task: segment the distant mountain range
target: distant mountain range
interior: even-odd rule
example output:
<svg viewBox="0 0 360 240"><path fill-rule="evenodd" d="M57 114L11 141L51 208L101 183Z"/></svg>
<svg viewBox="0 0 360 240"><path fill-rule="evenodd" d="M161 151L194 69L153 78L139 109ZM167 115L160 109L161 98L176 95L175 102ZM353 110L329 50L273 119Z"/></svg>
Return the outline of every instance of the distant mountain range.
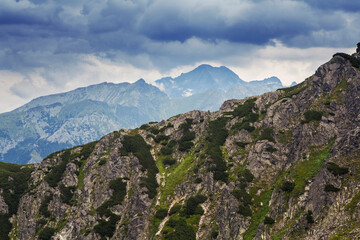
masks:
<svg viewBox="0 0 360 240"><path fill-rule="evenodd" d="M47 155L55 151L96 140L108 133L123 128L134 128L151 121L159 121L194 109L216 111L225 100L235 98L243 98L248 96L257 95L283 87L281 82L276 76L259 81L245 82L229 69L225 67L213 67L209 65L201 65L195 69L176 78L167 77L156 81L154 86L141 79L134 83L103 83L73 90L69 92L40 97L35 99L11 112L0 114L0 160L2 161L22 164L39 162Z"/></svg>

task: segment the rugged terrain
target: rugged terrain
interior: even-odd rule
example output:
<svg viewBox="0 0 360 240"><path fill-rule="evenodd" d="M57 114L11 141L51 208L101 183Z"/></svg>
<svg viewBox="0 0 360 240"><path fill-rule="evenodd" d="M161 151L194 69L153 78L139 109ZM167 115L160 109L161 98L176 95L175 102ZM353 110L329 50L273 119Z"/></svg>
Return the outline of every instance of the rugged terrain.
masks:
<svg viewBox="0 0 360 240"><path fill-rule="evenodd" d="M330 61L319 67L315 74L298 85L246 99L226 101L218 112L191 111L160 122L146 124L134 130L123 129L106 135L98 141L53 153L47 157L39 164L23 166L8 164L1 165L1 196L0 200L1 240L9 233L10 239L206 239L360 239L360 147L360 55L335 54ZM20 179L29 180L21 186L14 183Z"/></svg>
<svg viewBox="0 0 360 240"><path fill-rule="evenodd" d="M97 140L106 134L122 128L134 128L151 121L157 121L195 109L202 110L217 110L225 100L232 98L241 98L274 90L283 87L279 79L274 77L260 81L243 82L236 74L226 67L213 67L209 65L201 65L192 71L183 74L177 78L164 82L159 82L165 92L141 79L134 83L103 83L73 90L69 92L40 97L33 100L19 108L7 113L0 114L0 161L22 164L40 162L46 156L52 152ZM176 92L180 97L173 96L172 92Z"/></svg>

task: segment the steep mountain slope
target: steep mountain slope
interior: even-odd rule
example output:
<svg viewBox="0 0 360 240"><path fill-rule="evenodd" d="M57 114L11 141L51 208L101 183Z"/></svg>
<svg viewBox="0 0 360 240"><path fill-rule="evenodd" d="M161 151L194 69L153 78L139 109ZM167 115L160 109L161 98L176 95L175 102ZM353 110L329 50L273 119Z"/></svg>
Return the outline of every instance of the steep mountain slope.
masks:
<svg viewBox="0 0 360 240"><path fill-rule="evenodd" d="M150 121L158 121L180 113L184 113L193 109L208 110L218 109L225 100L232 98L240 98L261 93L283 87L280 81L270 84L266 80L253 83L256 91L249 90L251 83L245 83L234 73L225 67L215 68L208 65L202 65L196 69L179 77L179 82L183 82L187 87L192 86L198 93L191 96L171 99L157 88L147 83L142 79L132 84L128 83L115 84L111 83L102 83L64 93L40 97L11 112L0 114L0 161L12 162L20 164L40 162L46 155L58 150L97 140L102 136L120 128L133 128ZM237 85L237 91L233 91L230 95L224 92L239 83L244 85ZM212 88L205 90L206 83Z"/></svg>
<svg viewBox="0 0 360 240"><path fill-rule="evenodd" d="M2 228L2 237L8 230L13 239L62 239L290 239L358 239L360 231L360 150L359 146L360 138L360 55L336 54L329 62L321 66L314 75L298 85L252 98L226 101L218 112L191 111L157 123L146 124L137 129L116 131L95 142L51 154L40 164L35 165L28 182L29 188L20 199L17 213L12 218L7 214L0 215L3 222L7 228ZM10 189L1 192L0 209L7 209L11 195L16 201L24 189L13 196L11 189L13 179L4 173L3 178L8 178Z"/></svg>

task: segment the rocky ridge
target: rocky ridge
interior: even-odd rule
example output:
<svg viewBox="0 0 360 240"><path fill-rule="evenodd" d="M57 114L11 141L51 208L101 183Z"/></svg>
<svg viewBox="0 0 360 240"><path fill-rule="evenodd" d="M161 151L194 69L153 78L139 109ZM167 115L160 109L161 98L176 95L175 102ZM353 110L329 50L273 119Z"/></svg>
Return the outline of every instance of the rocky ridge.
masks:
<svg viewBox="0 0 360 240"><path fill-rule="evenodd" d="M96 142L52 153L39 164L15 168L29 177L28 186L11 199L19 202L17 209L8 214L13 179L10 172L2 176L10 185L0 186L3 199L0 203L0 220L8 225L0 231L3 237L8 231L11 239L307 239L356 239L360 237L360 202L360 127L360 55L335 54L331 60L318 68L315 74L298 85L246 99L226 101L218 112L191 111L160 122L145 124L134 130L124 129L108 134Z"/></svg>

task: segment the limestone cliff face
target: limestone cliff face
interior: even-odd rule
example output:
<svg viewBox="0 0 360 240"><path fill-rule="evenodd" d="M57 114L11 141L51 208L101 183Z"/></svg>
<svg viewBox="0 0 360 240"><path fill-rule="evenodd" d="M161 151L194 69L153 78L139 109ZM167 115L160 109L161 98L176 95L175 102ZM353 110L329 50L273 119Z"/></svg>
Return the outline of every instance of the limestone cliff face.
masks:
<svg viewBox="0 0 360 240"><path fill-rule="evenodd" d="M13 225L9 236L13 239L310 239L360 239L360 151L360 71L356 57L337 53L329 62L319 67L315 74L296 86L271 92L253 98L226 101L218 112L193 111L173 117L165 121L146 124L137 129L116 131L104 137L99 141L54 153L35 166L28 183L28 188L20 199L17 212L8 218ZM8 201L0 199L0 211L6 214Z"/></svg>

